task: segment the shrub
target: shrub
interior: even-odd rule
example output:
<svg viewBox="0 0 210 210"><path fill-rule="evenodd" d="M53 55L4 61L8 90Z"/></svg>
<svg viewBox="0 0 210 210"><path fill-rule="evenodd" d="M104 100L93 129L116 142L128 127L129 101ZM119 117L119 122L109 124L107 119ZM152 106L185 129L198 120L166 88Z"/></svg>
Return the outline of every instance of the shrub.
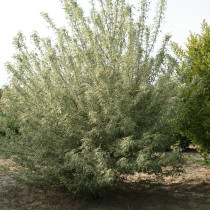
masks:
<svg viewBox="0 0 210 210"><path fill-rule="evenodd" d="M74 0L66 0L62 2L71 31L64 28L57 28L47 14L43 14L58 38L55 42L48 38L40 38L36 31L31 37L35 45L34 51L29 51L25 43L25 39L22 33L18 34L14 41L17 51L14 64L8 62L7 67L12 75L11 84L4 97L4 111L9 119L15 119L20 128L21 135L8 134L7 144L9 148L17 153L16 160L22 167L19 173L19 178L30 184L45 186L50 185L64 187L72 193L97 193L116 183L121 174L142 171L152 173L161 172L162 167L169 165L176 167L181 159L179 152L163 153L164 149L175 140L169 132L170 126L169 121L173 114L174 84L171 78L174 68L174 61L167 53L166 47L170 36L165 36L160 50L155 54L153 50L159 33L166 2L163 0L159 1L153 26L147 26L146 20L149 1L141 1L140 13L138 17L134 15L134 8L123 0L99 0L100 8L92 2L92 9L89 17L84 17L83 11Z"/></svg>

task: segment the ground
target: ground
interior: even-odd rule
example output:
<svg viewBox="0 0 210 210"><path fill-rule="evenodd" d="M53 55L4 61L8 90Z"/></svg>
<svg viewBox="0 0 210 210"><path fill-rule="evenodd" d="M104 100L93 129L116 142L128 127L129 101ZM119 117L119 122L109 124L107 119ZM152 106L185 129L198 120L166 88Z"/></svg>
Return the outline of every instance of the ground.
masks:
<svg viewBox="0 0 210 210"><path fill-rule="evenodd" d="M168 210L166 209L175 210L206 210L210 209L210 168L209 164L205 165L200 159L201 159L200 155L195 151L185 152L184 155L188 159L184 167L185 172L178 176L178 175L166 177L158 177L154 175L150 175L141 173L137 173L131 176L126 175L126 180L122 187L123 189L110 191L101 199L85 201L80 199L72 199L69 195L52 191L46 192L16 184L12 178L12 175L16 166L11 160L6 160L0 157L0 210L21 210L25 209L30 210L42 209L77 210L142 210Z"/></svg>

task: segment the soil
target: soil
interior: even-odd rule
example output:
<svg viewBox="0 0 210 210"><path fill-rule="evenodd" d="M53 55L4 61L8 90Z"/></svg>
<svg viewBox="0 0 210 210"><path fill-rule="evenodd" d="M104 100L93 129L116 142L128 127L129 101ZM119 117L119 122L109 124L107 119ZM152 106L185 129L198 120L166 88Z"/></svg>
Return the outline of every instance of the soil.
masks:
<svg viewBox="0 0 210 210"><path fill-rule="evenodd" d="M3 210L33 210L43 209L76 210L169 210L210 210L210 166L195 161L201 158L199 154L193 151L193 152L183 153L188 159L184 168L185 172L178 176L165 176L159 177L142 173L137 173L133 175L125 175L126 180L121 190L116 190L110 191L101 199L85 201L81 199L73 199L67 194L50 191L46 192L17 184L12 178L12 176L16 167L12 160L6 160L0 157L0 209Z"/></svg>

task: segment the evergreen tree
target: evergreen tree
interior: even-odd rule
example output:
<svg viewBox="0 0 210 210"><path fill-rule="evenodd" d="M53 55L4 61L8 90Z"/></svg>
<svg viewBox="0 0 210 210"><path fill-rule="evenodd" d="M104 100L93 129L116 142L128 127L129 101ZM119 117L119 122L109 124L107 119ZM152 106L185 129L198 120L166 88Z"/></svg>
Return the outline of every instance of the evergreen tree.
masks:
<svg viewBox="0 0 210 210"><path fill-rule="evenodd" d="M209 133L210 129L210 99L209 101L210 93L210 30L210 26L204 21L202 25L202 30L201 34L191 34L186 45L186 50L181 49L176 43L172 44L174 51L176 54L179 61L179 65L177 71L179 87L182 93L180 98L180 102L178 107L179 125L180 132L191 140L195 145L199 146L199 149L205 157L210 150L210 137Z"/></svg>
<svg viewBox="0 0 210 210"><path fill-rule="evenodd" d="M17 51L14 57L14 63L8 63L7 68L12 74L11 84L4 97L4 110L8 118L15 119L20 128L20 135L15 135L11 132L7 134L7 146L17 153L16 160L21 166L19 174L19 178L30 184L44 186L48 185L62 186L75 193L96 193L115 183L123 173L145 172L154 173L161 172L163 166L178 166L181 157L176 149L170 153L164 153L165 148L173 142L173 136L169 133L170 128L169 121L173 115L174 85L171 79L174 68L174 61L168 54L166 48L170 37L166 35L158 52L155 54L153 50L158 36L166 4L165 0L159 0L153 26L148 26L146 22L150 2L146 0L141 1L139 11L124 0L103 0L91 1L92 8L88 17L84 17L84 12L75 0L61 0L69 25L69 31L65 28L58 28L47 14L42 14L56 34L56 42L49 38L41 38L36 31L31 37L34 43L34 50L29 51L22 33L18 34L14 41Z"/></svg>

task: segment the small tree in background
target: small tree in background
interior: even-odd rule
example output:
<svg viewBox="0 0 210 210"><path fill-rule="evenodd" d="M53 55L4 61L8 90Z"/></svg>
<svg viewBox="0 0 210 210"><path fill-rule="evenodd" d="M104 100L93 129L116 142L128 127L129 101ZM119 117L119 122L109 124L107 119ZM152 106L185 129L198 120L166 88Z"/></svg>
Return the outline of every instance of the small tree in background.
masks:
<svg viewBox="0 0 210 210"><path fill-rule="evenodd" d="M153 51L160 29L166 4L165 0L158 1L157 10L152 27L145 24L150 1L142 0L138 11L123 0L105 0L91 1L92 9L89 17L84 17L84 13L75 0L63 0L62 2L70 27L69 31L64 28L57 28L47 14L42 14L54 31L57 37L56 42L48 38L40 38L37 33L33 33L31 37L35 46L34 50L29 51L25 43L25 39L22 33L18 34L14 41L17 51L13 64L7 63L7 69L13 74L10 86L3 99L5 114L12 119L17 119L21 135L8 134L7 145L11 150L16 151L16 160L21 166L18 178L36 186L62 186L75 193L96 193L115 183L123 173L145 172L154 173L161 172L163 166L170 165L176 167L180 160L180 154L175 150L167 154L163 152L174 141L170 131L169 121L173 115L174 85L171 78L174 68L174 62L167 53L166 47L170 37L166 35L156 56Z"/></svg>
<svg viewBox="0 0 210 210"><path fill-rule="evenodd" d="M3 93L3 89L0 89L0 100L1 98Z"/></svg>
<svg viewBox="0 0 210 210"><path fill-rule="evenodd" d="M19 133L18 125L16 124L16 120L13 118L7 118L4 112L3 113L2 102L3 93L5 89L6 88L2 88L1 90L0 88L0 137L4 136L5 137L7 132L8 134L10 130L11 131L17 134ZM7 145L7 140L6 142L0 141L0 145L3 145L1 144L6 143ZM0 149L1 150L2 150L2 146Z"/></svg>
<svg viewBox="0 0 210 210"><path fill-rule="evenodd" d="M1 101L3 93L3 89L0 89L0 139L1 137L6 135L5 128L6 121L5 120L3 113L2 106L2 102ZM0 144L1 146L1 141Z"/></svg>
<svg viewBox="0 0 210 210"><path fill-rule="evenodd" d="M3 121L2 117L3 118L2 114L3 115L2 113L1 102L1 100L3 91L4 90L0 89L0 136L5 134L2 128Z"/></svg>
<svg viewBox="0 0 210 210"><path fill-rule="evenodd" d="M179 128L182 134L188 137L194 144L199 146L199 149L203 154L205 158L210 149L210 99L209 101L210 93L210 32L210 28L208 24L204 21L202 25L202 30L201 34L191 34L186 45L186 50L182 50L176 43L173 43L173 48L179 60L179 66L177 71L179 86L182 92L178 109L179 115Z"/></svg>

